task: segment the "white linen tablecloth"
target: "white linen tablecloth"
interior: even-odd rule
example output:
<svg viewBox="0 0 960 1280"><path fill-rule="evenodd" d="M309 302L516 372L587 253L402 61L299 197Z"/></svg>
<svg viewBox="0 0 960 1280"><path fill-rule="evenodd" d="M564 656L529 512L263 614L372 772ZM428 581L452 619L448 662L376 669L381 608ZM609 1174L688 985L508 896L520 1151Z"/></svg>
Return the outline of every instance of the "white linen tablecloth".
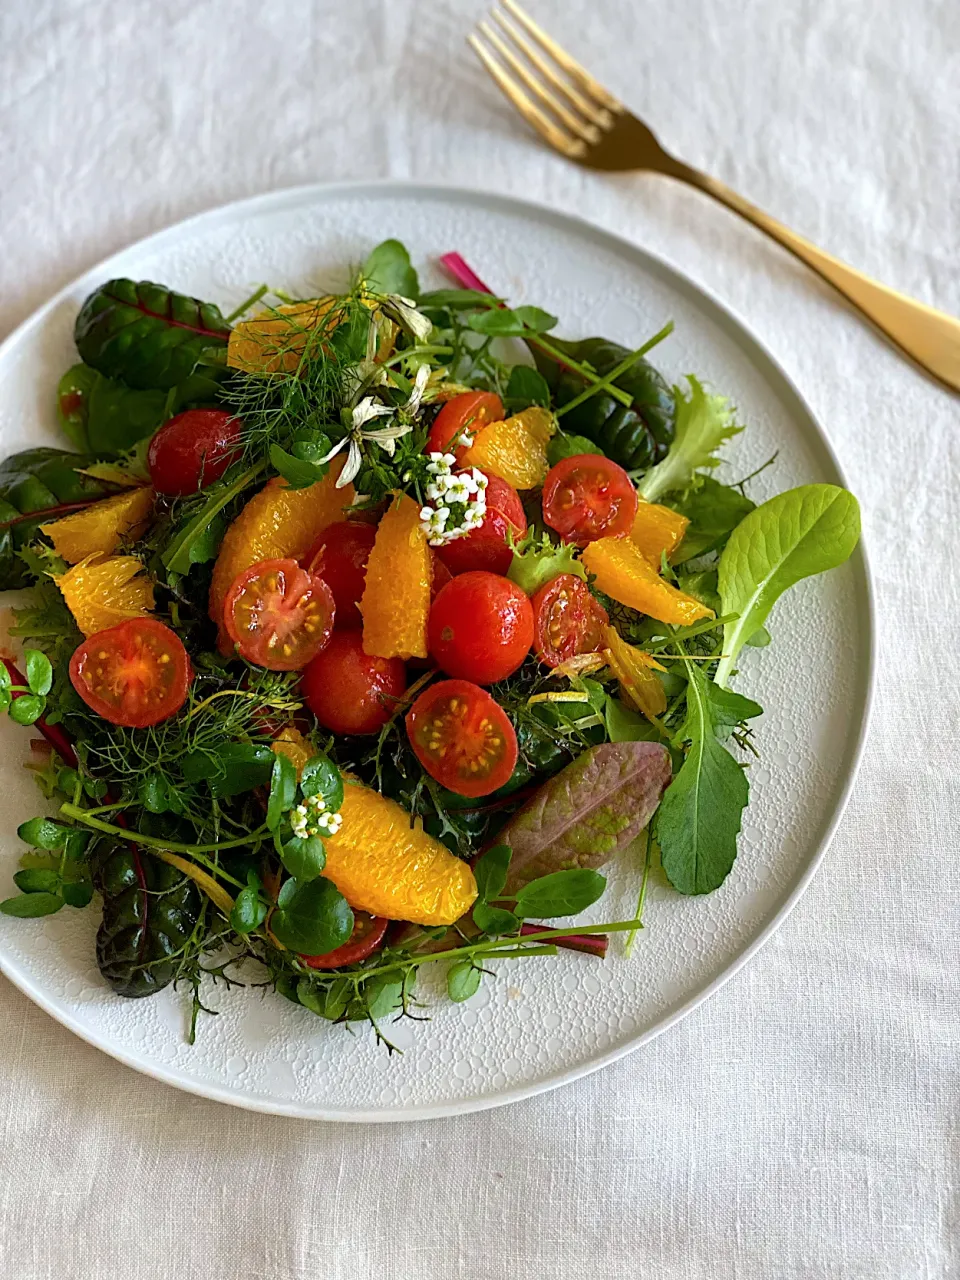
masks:
<svg viewBox="0 0 960 1280"><path fill-rule="evenodd" d="M957 400L911 369L799 264L707 199L657 177L589 175L544 150L511 113L463 43L481 0L355 0L351 5L245 0L4 0L0 16L0 336L80 270L139 236L223 201L294 183L385 175L451 181L538 198L584 214L666 256L742 314L794 378L825 425L863 507L879 601L880 675L874 726L857 789L824 867L794 914L759 956L711 1001L644 1050L578 1084L503 1110L409 1126L321 1125L250 1114L179 1093L129 1070L75 1038L0 979L0 1274L7 1280L276 1280L558 1278L689 1280L930 1280L960 1275L958 925L960 795L957 649L960 423ZM668 5L625 0L529 0L537 17L659 129L664 141L819 243L906 292L960 314L960 9L955 0L683 0Z"/></svg>

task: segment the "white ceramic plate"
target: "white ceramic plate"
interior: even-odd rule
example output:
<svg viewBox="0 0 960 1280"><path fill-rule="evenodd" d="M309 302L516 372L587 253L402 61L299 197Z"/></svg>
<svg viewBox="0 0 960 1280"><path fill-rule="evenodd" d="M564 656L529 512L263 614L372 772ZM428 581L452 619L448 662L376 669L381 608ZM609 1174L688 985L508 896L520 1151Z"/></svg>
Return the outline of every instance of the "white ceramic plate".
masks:
<svg viewBox="0 0 960 1280"><path fill-rule="evenodd" d="M648 894L644 931L627 961L616 938L604 963L579 954L503 963L464 1007L447 1004L435 979L427 984L433 1020L391 1028L404 1053L389 1059L365 1028L352 1035L276 997L254 991L206 993L221 1016L201 1019L196 1046L185 1044L187 999L172 991L141 1001L120 1000L101 982L93 956L98 910L66 910L43 921L0 918L0 967L28 996L80 1036L137 1069L192 1092L253 1109L316 1118L376 1121L424 1118L496 1106L570 1081L640 1046L699 1004L753 954L795 904L825 852L849 793L862 748L872 684L873 634L868 574L862 551L846 567L793 589L772 614L770 649L746 651L738 686L767 708L756 733L762 760L751 769L752 796L734 869L721 890L705 898L683 898L656 880ZM787 377L740 321L676 270L624 240L553 210L484 193L424 186L366 184L314 187L260 197L194 218L116 255L61 292L0 347L0 455L40 443L59 444L52 400L58 376L75 358L71 335L77 308L94 287L116 275L156 280L232 309L262 280L302 296L321 285L340 285L373 244L391 235L405 241L427 287L444 283L435 259L457 249L493 287L513 300L540 304L559 316L564 335L604 334L633 346L673 318L676 334L656 351L656 363L674 381L690 370L732 397L749 429L730 448L729 479L745 475L778 450L777 461L750 488L758 500L802 482L844 482L825 435ZM0 897L10 893L18 855L17 824L37 811L37 792L22 769L27 735L4 717L0 726L0 785L6 798L0 828ZM640 869L620 864L592 919L629 918L635 906Z"/></svg>

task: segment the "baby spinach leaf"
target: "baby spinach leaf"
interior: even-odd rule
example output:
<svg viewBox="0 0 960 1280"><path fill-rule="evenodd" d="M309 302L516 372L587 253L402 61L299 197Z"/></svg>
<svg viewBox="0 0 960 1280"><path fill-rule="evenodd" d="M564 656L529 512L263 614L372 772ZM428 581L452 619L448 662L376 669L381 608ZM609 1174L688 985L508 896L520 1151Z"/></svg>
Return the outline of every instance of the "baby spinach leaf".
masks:
<svg viewBox="0 0 960 1280"><path fill-rule="evenodd" d="M708 394L693 374L686 376L691 391L688 398L680 387L673 388L677 406L674 437L666 457L645 475L638 486L641 496L650 502L657 502L662 495L687 488L699 470L715 468L719 463L716 452L724 442L743 429L735 424L734 411L728 399L722 396Z"/></svg>
<svg viewBox="0 0 960 1280"><path fill-rule="evenodd" d="M387 239L372 250L362 268L361 274L370 289L377 293L399 295L416 301L419 295L419 284L417 274L411 263L408 251L398 239Z"/></svg>
<svg viewBox="0 0 960 1280"><path fill-rule="evenodd" d="M249 872L247 886L238 893L230 917L231 926L241 935L249 934L263 923L268 913L267 904L261 899L259 891L259 880L254 872Z"/></svg>
<svg viewBox="0 0 960 1280"><path fill-rule="evenodd" d="M501 308L482 311L469 315L467 322L469 328L486 336L501 337L520 337L527 334L544 332L554 327L558 322L558 318L539 308L531 306L521 306L513 309Z"/></svg>
<svg viewBox="0 0 960 1280"><path fill-rule="evenodd" d="M65 903L72 907L80 909L89 905L93 896L93 886L89 880L82 879L75 881L66 881L61 885L60 892Z"/></svg>
<svg viewBox="0 0 960 1280"><path fill-rule="evenodd" d="M673 559L674 563L681 563L720 548L740 521L755 508L755 504L737 489L720 483L712 476L699 476L698 483L669 504L672 508L690 520L690 525Z"/></svg>
<svg viewBox="0 0 960 1280"><path fill-rule="evenodd" d="M468 959L463 959L451 965L447 973L447 992L451 1001L459 1003L469 999L479 988L483 972Z"/></svg>
<svg viewBox="0 0 960 1280"><path fill-rule="evenodd" d="M762 709L754 702L709 682L695 663L689 663L686 719L676 738L690 744L682 766L665 793L656 816L655 831L661 850L663 868L673 886L682 894L704 894L720 886L735 861L742 813L748 799L748 781L742 767L716 737L718 730L729 729L744 720L760 714Z"/></svg>
<svg viewBox="0 0 960 1280"><path fill-rule="evenodd" d="M606 878L595 871L585 868L577 868L558 871L530 882L521 889L517 896L515 908L517 915L527 918L534 917L550 918L578 914L600 898L606 888Z"/></svg>
<svg viewBox="0 0 960 1280"><path fill-rule="evenodd" d="M494 295L470 289L457 289L451 288L430 291L421 295L419 300L421 308L452 308L456 310L474 308L490 309L496 307L501 300Z"/></svg>
<svg viewBox="0 0 960 1280"><path fill-rule="evenodd" d="M30 892L0 902L0 913L17 918L36 918L56 913L64 906L64 900L58 895L48 892Z"/></svg>
<svg viewBox="0 0 960 1280"><path fill-rule="evenodd" d="M303 954L314 955L324 954L343 944L351 934L354 926L353 913L343 897L332 882L324 877L320 876L306 883L288 882L296 887L286 898L282 893L278 899L278 906L271 919L271 928L278 940L289 949Z"/></svg>
<svg viewBox="0 0 960 1280"><path fill-rule="evenodd" d="M488 902L500 896L504 890L508 869L512 854L510 847L506 845L498 845L489 849L479 858L474 867L479 899L483 902Z"/></svg>
<svg viewBox="0 0 960 1280"><path fill-rule="evenodd" d="M589 749L546 782L500 831L498 840L513 849L507 877L506 891L516 893L529 882L558 870L598 867L629 845L649 821L671 776L670 756L664 745L648 742L603 743Z"/></svg>
<svg viewBox="0 0 960 1280"><path fill-rule="evenodd" d="M719 561L719 588L723 614L737 614L736 620L725 624L722 657L715 678L718 684L726 685L743 645L765 624L771 609L783 592L800 580L839 566L851 556L860 535L860 514L856 498L847 491L831 484L814 484L791 489L769 500L747 515L731 534Z"/></svg>
<svg viewBox="0 0 960 1280"><path fill-rule="evenodd" d="M191 783L207 781L212 794L217 798L231 797L269 783L276 756L269 746L261 744L227 742L214 751L194 751L182 758L181 771L185 780Z"/></svg>
<svg viewBox="0 0 960 1280"><path fill-rule="evenodd" d="M77 348L84 362L109 378L118 379L133 389L166 389L177 386L192 375L205 354L225 349L231 331L218 307L181 294L152 282L115 279L104 284L87 298L78 314L74 334Z"/></svg>

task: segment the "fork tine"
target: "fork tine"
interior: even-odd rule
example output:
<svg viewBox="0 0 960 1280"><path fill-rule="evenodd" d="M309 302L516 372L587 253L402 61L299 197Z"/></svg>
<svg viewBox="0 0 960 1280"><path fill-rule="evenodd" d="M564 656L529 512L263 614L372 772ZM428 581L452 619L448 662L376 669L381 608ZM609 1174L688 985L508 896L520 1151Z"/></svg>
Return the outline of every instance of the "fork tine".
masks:
<svg viewBox="0 0 960 1280"><path fill-rule="evenodd" d="M609 129L612 125L613 121L610 111L603 107L598 107L595 102L579 92L573 85L558 74L552 65L543 58L520 31L512 24L500 10L494 10L492 16L503 30L523 53L530 63L557 89L564 94L571 104L600 129Z"/></svg>
<svg viewBox="0 0 960 1280"><path fill-rule="evenodd" d="M588 93L610 110L617 113L625 111L623 105L598 82L570 55L545 32L520 6L515 0L502 0L503 5L508 11L575 82Z"/></svg>
<svg viewBox="0 0 960 1280"><path fill-rule="evenodd" d="M513 81L504 69L493 57L475 34L468 36L468 42L480 58L487 70L504 94L527 121L550 145L572 159L581 159L586 149L585 144L582 140L572 137L556 125Z"/></svg>
<svg viewBox="0 0 960 1280"><path fill-rule="evenodd" d="M487 22L479 22L479 30L530 91L546 105L569 130L589 143L594 144L599 140L600 132L595 124L586 123L576 116L541 83L520 60L492 27Z"/></svg>

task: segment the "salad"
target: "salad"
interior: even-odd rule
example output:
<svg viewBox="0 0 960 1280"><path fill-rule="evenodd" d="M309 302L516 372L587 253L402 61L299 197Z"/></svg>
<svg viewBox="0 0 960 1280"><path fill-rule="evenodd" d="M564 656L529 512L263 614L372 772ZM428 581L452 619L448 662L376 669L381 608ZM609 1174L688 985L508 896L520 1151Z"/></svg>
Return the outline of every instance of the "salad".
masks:
<svg viewBox="0 0 960 1280"><path fill-rule="evenodd" d="M102 977L120 997L150 997L171 984L190 994L189 1038L214 989L259 983L334 1024L367 1023L389 1048L391 1020L418 1014L418 976L441 965L451 1001L469 1000L503 957L545 957L570 947L602 961L612 935L639 931L651 873L687 896L718 890L735 863L759 704L729 686L744 647L768 644L767 616L787 587L845 561L860 536L857 500L832 484L803 485L756 506L746 478L720 479L725 444L741 430L732 404L691 375L671 387L648 358L672 324L631 351L603 338L560 339L554 315L496 297L456 253L441 260L457 286L423 292L405 247L391 239L375 247L344 293L296 299L265 285L232 314L159 284L112 279L85 300L75 324L78 360L56 388L65 448L29 448L0 464L0 589L25 589L10 611L0 674L0 708L31 732L29 762L47 810L22 822L18 894L0 903L0 913L28 919L88 906L100 915L95 954ZM632 918L585 924L574 919L603 898L606 863L636 867L643 886Z"/></svg>

